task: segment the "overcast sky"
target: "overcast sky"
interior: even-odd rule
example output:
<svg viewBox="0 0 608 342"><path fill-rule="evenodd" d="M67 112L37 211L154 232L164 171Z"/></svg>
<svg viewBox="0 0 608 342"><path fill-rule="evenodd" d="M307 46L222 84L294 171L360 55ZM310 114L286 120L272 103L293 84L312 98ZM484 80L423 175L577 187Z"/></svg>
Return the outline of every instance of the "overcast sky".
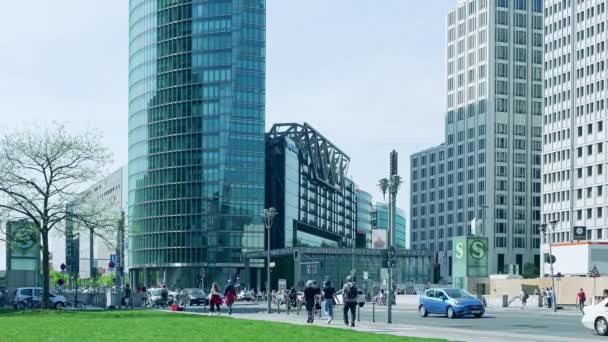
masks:
<svg viewBox="0 0 608 342"><path fill-rule="evenodd" d="M398 197L398 205L409 212L409 154L443 141L444 79L444 17L455 0L412 1L408 0L267 0L267 128L276 122L308 122L351 157L350 174L361 188L371 192L377 201L381 199L375 183L388 174L388 157L390 150L397 149L400 158L399 169L406 182ZM128 0L32 0L28 1L4 1L0 14L0 131L30 123L63 122L73 129L98 128L104 136L104 143L113 151L116 167L127 163L128 83ZM0 249L0 269L4 269L5 253Z"/></svg>

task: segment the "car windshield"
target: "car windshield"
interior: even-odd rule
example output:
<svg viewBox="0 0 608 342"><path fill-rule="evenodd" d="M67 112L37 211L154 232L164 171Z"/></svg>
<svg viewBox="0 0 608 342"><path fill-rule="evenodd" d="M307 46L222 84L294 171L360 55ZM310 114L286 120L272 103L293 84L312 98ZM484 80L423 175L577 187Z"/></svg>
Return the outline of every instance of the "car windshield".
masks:
<svg viewBox="0 0 608 342"><path fill-rule="evenodd" d="M465 290L457 289L444 289L443 291L451 298L476 298Z"/></svg>
<svg viewBox="0 0 608 342"><path fill-rule="evenodd" d="M153 289L155 290L151 290L150 293L154 296L160 296L161 294L161 290L159 289Z"/></svg>

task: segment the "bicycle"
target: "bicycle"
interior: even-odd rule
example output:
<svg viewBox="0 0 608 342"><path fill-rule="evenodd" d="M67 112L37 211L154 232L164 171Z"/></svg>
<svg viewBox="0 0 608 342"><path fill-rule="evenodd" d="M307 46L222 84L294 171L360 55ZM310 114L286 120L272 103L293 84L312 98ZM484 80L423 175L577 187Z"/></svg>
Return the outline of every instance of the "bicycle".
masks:
<svg viewBox="0 0 608 342"><path fill-rule="evenodd" d="M86 305L81 301L77 301L75 302L66 302L64 308L77 309L86 309Z"/></svg>

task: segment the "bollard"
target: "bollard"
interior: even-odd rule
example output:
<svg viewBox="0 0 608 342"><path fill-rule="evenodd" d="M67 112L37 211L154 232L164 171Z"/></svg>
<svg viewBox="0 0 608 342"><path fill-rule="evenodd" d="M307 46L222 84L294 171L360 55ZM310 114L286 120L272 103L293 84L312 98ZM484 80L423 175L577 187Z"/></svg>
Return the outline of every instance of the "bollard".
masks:
<svg viewBox="0 0 608 342"><path fill-rule="evenodd" d="M372 302L372 322L375 323L375 302L376 301Z"/></svg>
<svg viewBox="0 0 608 342"><path fill-rule="evenodd" d="M357 321L358 320L360 323L360 305L357 305L358 317Z"/></svg>
<svg viewBox="0 0 608 342"><path fill-rule="evenodd" d="M280 314L280 302L277 298L277 314Z"/></svg>

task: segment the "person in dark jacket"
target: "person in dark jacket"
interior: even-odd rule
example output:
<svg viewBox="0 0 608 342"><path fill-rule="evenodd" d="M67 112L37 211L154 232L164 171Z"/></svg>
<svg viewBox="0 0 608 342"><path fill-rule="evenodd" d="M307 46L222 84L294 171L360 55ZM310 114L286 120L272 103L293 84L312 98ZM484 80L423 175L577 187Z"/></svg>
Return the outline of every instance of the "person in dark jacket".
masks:
<svg viewBox="0 0 608 342"><path fill-rule="evenodd" d="M306 284L306 286L304 292L304 296L305 304L308 315L307 323L313 323L314 321L314 316L315 298L317 294L318 290L319 289L315 289L313 281L309 280Z"/></svg>
<svg viewBox="0 0 608 342"><path fill-rule="evenodd" d="M351 319L350 326L355 328L355 323L356 307L358 303L358 290L351 276L348 276L342 292L343 296L343 301L344 305L343 307L344 321L346 326L349 326L348 314L350 310L351 315Z"/></svg>
<svg viewBox="0 0 608 342"><path fill-rule="evenodd" d="M328 279L324 285L323 292L324 306L324 310L326 314L328 317L327 323L329 324L331 323L333 319L333 315L334 297L336 291L334 287L332 287L331 283Z"/></svg>

